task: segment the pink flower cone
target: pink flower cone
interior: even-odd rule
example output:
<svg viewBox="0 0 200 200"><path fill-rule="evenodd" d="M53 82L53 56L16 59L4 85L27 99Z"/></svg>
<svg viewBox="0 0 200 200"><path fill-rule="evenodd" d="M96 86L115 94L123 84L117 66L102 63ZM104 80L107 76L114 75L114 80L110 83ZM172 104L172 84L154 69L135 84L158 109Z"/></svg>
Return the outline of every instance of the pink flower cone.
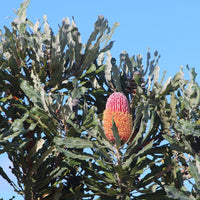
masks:
<svg viewBox="0 0 200 200"><path fill-rule="evenodd" d="M123 140L125 142L128 140L132 132L132 117L130 114L129 106L128 101L125 95L119 92L114 92L108 99L106 105L106 109L104 110L103 117L103 124L106 137L111 141L115 141L115 140L112 129L112 120L113 118L118 129L118 133L122 141Z"/></svg>

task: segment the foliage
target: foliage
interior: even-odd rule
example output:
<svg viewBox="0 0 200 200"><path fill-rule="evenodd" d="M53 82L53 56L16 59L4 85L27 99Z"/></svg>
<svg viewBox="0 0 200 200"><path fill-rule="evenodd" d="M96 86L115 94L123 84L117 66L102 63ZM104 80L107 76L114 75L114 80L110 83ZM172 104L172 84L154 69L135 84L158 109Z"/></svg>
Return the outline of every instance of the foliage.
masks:
<svg viewBox="0 0 200 200"><path fill-rule="evenodd" d="M196 74L195 70L187 68L191 76L190 82L184 79L183 67L173 78L168 78L164 83L165 75L159 81L159 69L158 64L159 56L157 50L152 59L148 51L146 60L148 65L143 66L143 60L141 55L130 57L125 51L121 53L119 67L110 52L114 42L110 40L114 30L119 24L115 23L111 29L108 25L108 21L100 15L94 25L94 30L85 45L81 41L81 36L73 19L64 18L57 34L55 35L49 25L45 15L41 24L38 20L35 25L27 19L26 10L29 0L22 3L11 26L11 30L5 26L0 36L0 132L0 154L6 153L12 163L11 170L17 179L16 183L10 179L1 166L0 171L1 176L8 181L15 191L27 199L60 199L127 199L200 199L199 177L200 165L199 157L200 147L200 109L200 88L195 80ZM102 124L102 115L108 96L115 91L123 92L129 100L132 116L134 121L132 135L126 143L120 141L117 128L114 121L112 129L116 140L116 145L108 140L105 136ZM186 186L186 182L192 186L190 191Z"/></svg>

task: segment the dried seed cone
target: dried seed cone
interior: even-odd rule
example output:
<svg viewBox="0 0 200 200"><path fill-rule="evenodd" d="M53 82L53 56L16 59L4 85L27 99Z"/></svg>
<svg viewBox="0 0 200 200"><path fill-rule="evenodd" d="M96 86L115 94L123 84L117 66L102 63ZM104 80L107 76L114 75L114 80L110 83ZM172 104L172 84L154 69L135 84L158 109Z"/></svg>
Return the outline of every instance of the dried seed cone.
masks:
<svg viewBox="0 0 200 200"><path fill-rule="evenodd" d="M126 97L126 96L121 93L117 92L114 92L108 99L106 105L106 109L104 110L103 117L103 124L106 137L111 141L115 141L115 140L112 129L112 120L113 118L118 129L118 133L122 141L123 140L125 142L128 140L131 134L132 130L132 117L130 114L128 101Z"/></svg>

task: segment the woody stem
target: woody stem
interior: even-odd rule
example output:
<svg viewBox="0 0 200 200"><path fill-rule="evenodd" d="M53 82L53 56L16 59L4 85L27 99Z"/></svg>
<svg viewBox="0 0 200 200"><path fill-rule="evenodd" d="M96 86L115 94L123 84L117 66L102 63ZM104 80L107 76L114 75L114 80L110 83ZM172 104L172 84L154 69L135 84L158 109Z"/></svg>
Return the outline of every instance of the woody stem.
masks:
<svg viewBox="0 0 200 200"><path fill-rule="evenodd" d="M117 171L116 174L117 181L119 188L120 192L119 196L121 200L122 200L124 195L123 193L124 189L123 184L123 180L121 178L119 173ZM120 149L118 149L115 145L115 154L116 162L116 166L119 166L120 168L121 164L121 154Z"/></svg>

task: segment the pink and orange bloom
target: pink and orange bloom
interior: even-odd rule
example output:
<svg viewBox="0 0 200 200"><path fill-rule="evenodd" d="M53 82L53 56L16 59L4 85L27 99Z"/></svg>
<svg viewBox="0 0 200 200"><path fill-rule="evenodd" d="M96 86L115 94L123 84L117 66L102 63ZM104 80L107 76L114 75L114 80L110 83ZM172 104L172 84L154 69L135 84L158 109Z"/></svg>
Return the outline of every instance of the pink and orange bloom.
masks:
<svg viewBox="0 0 200 200"><path fill-rule="evenodd" d="M115 141L115 138L113 134L112 127L112 120L113 118L118 129L118 133L122 141L123 140L125 142L128 140L132 132L132 117L130 113L130 109L129 106L128 101L125 95L119 92L115 92L107 99L106 108L103 113L103 124L106 137L111 141Z"/></svg>

